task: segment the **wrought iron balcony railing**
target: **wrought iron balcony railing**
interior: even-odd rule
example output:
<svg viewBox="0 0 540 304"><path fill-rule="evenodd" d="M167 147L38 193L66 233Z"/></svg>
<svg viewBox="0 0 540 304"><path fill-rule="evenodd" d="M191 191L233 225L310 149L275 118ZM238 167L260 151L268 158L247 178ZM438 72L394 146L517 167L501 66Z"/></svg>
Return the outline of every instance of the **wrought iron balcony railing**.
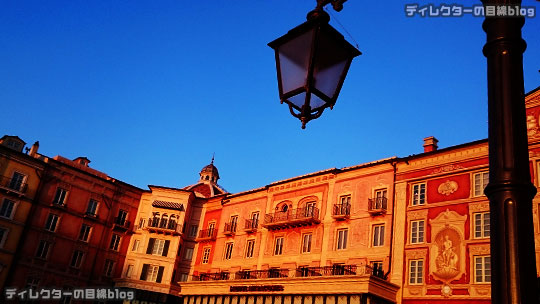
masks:
<svg viewBox="0 0 540 304"><path fill-rule="evenodd" d="M364 276L366 275L379 277L384 279L384 274L382 269L374 269L370 266L364 265L346 265L336 264L336 265L320 267L300 267L294 270L284 269L252 270L244 270L231 274L229 272L207 273L200 273L202 274L192 276L191 281L198 281L223 280L248 280L271 279L277 279L295 277L300 278L307 277L340 276Z"/></svg>
<svg viewBox="0 0 540 304"><path fill-rule="evenodd" d="M381 214L386 213L387 209L387 198L385 197L375 197L377 198L372 198L368 199L368 212L372 214Z"/></svg>
<svg viewBox="0 0 540 304"><path fill-rule="evenodd" d="M2 176L0 176L0 187L1 187L7 190L16 192L21 193L21 194L26 192L27 188L27 183L23 183L20 179L13 178Z"/></svg>
<svg viewBox="0 0 540 304"><path fill-rule="evenodd" d="M224 229L223 233L227 235L232 235L236 233L237 223L238 222L228 222L230 223L226 223L225 222Z"/></svg>
<svg viewBox="0 0 540 304"><path fill-rule="evenodd" d="M351 204L345 203L343 204L334 204L333 208L332 213L333 218L340 219L344 219L349 217L350 215Z"/></svg>
<svg viewBox="0 0 540 304"><path fill-rule="evenodd" d="M182 227L175 220L160 218L154 217L156 218L148 218L148 224L137 227L140 229L144 228L151 232L163 233L167 234L180 235L182 234Z"/></svg>
<svg viewBox="0 0 540 304"><path fill-rule="evenodd" d="M258 219L246 219L245 221L245 225L244 229L249 232L252 232L257 230L258 229L258 225L259 223Z"/></svg>
<svg viewBox="0 0 540 304"><path fill-rule="evenodd" d="M291 209L281 212L277 212L265 215L263 226L271 230L276 229L281 229L291 227L304 226L309 225L316 224L320 223L319 216L319 211L317 207L304 207L306 208Z"/></svg>
<svg viewBox="0 0 540 304"><path fill-rule="evenodd" d="M215 240L216 239L217 231L216 229L205 229L199 231L199 235L197 239L197 241L211 240Z"/></svg>

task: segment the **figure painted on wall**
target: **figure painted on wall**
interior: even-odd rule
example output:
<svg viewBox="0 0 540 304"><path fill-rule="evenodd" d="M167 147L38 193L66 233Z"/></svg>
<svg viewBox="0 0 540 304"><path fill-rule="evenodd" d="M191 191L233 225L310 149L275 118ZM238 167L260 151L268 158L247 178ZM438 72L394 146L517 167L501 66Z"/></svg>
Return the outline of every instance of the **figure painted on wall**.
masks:
<svg viewBox="0 0 540 304"><path fill-rule="evenodd" d="M439 278L449 280L460 274L459 266L460 238L458 233L454 230L450 228L446 228L438 233L436 239L436 244L438 253L435 259L436 270L434 274Z"/></svg>

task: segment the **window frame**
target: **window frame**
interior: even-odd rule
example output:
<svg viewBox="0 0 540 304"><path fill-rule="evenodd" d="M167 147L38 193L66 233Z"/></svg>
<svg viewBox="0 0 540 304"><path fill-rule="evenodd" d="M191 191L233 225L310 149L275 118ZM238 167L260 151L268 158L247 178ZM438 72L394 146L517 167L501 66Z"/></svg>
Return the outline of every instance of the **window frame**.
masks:
<svg viewBox="0 0 540 304"><path fill-rule="evenodd" d="M473 267L474 283L477 284L491 284L491 260L490 255L475 255L477 256L473 256ZM479 266L478 260L481 260L481 269L477 268L478 264ZM478 271L481 271L480 275L479 277ZM487 264L486 260L488 260Z"/></svg>
<svg viewBox="0 0 540 304"><path fill-rule="evenodd" d="M135 239L132 246L131 251L136 252L137 252L140 246L140 241L139 239Z"/></svg>
<svg viewBox="0 0 540 304"><path fill-rule="evenodd" d="M89 242L92 229L92 226L88 225L84 223L81 226L80 233L79 231L79 236L78 240L81 241L88 243ZM83 228L85 228L85 227L89 228L85 230L83 235ZM85 238L80 238L82 237L80 236L85 236Z"/></svg>
<svg viewBox="0 0 540 304"><path fill-rule="evenodd" d="M490 237L490 213L489 211L486 211L482 212L477 212L473 213L472 218L473 216L473 224L472 222L473 228L473 238L476 239L485 239ZM477 216L480 216L480 227L477 226ZM488 229L486 231L486 227L487 225ZM481 234L478 237L477 234ZM486 221L486 217L487 215L487 219Z"/></svg>
<svg viewBox="0 0 540 304"><path fill-rule="evenodd" d="M246 249L245 258L252 258L254 257L255 247L255 239L248 239L246 242Z"/></svg>
<svg viewBox="0 0 540 304"><path fill-rule="evenodd" d="M336 250L346 250L348 245L348 228L341 228L336 230Z"/></svg>
<svg viewBox="0 0 540 304"><path fill-rule="evenodd" d="M7 237L10 231L10 229L6 227L0 226L0 231L4 231L0 234L0 248L2 248L4 247L6 240L7 242Z"/></svg>
<svg viewBox="0 0 540 304"><path fill-rule="evenodd" d="M408 278L408 285L423 285L424 283L424 272L425 268L424 263L424 259L410 259L408 262L408 272L407 270ZM415 264L414 269L414 273L413 270L413 264Z"/></svg>
<svg viewBox="0 0 540 304"><path fill-rule="evenodd" d="M56 214L52 213L49 213L46 220L45 224L44 229L50 232L56 232L58 228L60 219L60 216ZM55 227L50 227L53 226Z"/></svg>
<svg viewBox="0 0 540 304"><path fill-rule="evenodd" d="M211 247L206 247L202 249L204 250L203 251L201 261L202 264L208 264L209 262L211 251Z"/></svg>
<svg viewBox="0 0 540 304"><path fill-rule="evenodd" d="M184 249L184 253L183 258L185 260L192 260L193 256L193 254L194 248L187 247Z"/></svg>
<svg viewBox="0 0 540 304"><path fill-rule="evenodd" d="M385 244L385 225L386 224L382 223L380 224L376 224L372 225L372 241L371 243L372 247L383 247Z"/></svg>
<svg viewBox="0 0 540 304"><path fill-rule="evenodd" d="M223 259L226 260L231 260L232 258L232 254L234 247L234 242L226 242L225 245L225 247Z"/></svg>
<svg viewBox="0 0 540 304"><path fill-rule="evenodd" d="M69 192L69 190L62 187L57 187L56 190L55 195L53 199L52 204L59 206L65 206L66 204L67 197ZM59 191L63 191L65 193L59 195Z"/></svg>
<svg viewBox="0 0 540 304"><path fill-rule="evenodd" d="M113 233L111 237L111 240L109 246L109 250L118 251L120 246L121 240L122 239L120 235Z"/></svg>
<svg viewBox="0 0 540 304"><path fill-rule="evenodd" d="M85 255L84 251L78 250L74 250L72 256L70 263L70 267L78 269L80 268Z"/></svg>
<svg viewBox="0 0 540 304"><path fill-rule="evenodd" d="M49 242L45 240L40 240L36 249L36 253L35 257L40 259L47 260L50 252L51 250L52 243Z"/></svg>
<svg viewBox="0 0 540 304"><path fill-rule="evenodd" d="M110 259L106 259L104 265L104 270L103 275L107 277L112 277L114 273L114 271L115 261Z"/></svg>
<svg viewBox="0 0 540 304"><path fill-rule="evenodd" d="M312 232L308 232L303 234L301 240L302 240L301 245L301 252L302 254L306 254L311 253L312 245L312 240L313 234Z"/></svg>
<svg viewBox="0 0 540 304"><path fill-rule="evenodd" d="M192 238L196 237L197 235L198 229L198 225L196 224L191 224L190 226L189 237Z"/></svg>
<svg viewBox="0 0 540 304"><path fill-rule="evenodd" d="M0 217L8 219L13 219L18 203L18 201L13 200L6 197L7 198L3 198L2 203L2 204L0 207L0 211L1 213L3 209L4 211L4 206L7 206L8 202L12 204L9 215L4 215L0 213ZM6 211L8 208L9 207L6 207Z"/></svg>
<svg viewBox="0 0 540 304"><path fill-rule="evenodd" d="M163 252L165 247L166 240L162 239L155 238L152 249L151 254L151 255L162 256L163 256Z"/></svg>
<svg viewBox="0 0 540 304"><path fill-rule="evenodd" d="M276 236L274 240L273 253L274 256L278 256L283 255L283 248L284 236Z"/></svg>
<svg viewBox="0 0 540 304"><path fill-rule="evenodd" d="M471 186L472 192L472 197L480 197L484 196L484 190L487 185L489 182L489 171L479 171L481 172L476 172L472 174L472 188ZM481 184L478 185L477 182L476 177L479 176L479 180L477 181ZM477 184L480 188L482 188L477 190Z"/></svg>
<svg viewBox="0 0 540 304"><path fill-rule="evenodd" d="M97 216L98 209L99 205L99 201L95 199L91 198L92 199L89 199L85 213L86 214L92 216ZM93 208L89 208L92 207L93 205Z"/></svg>
<svg viewBox="0 0 540 304"><path fill-rule="evenodd" d="M22 189L24 185L25 185L28 178L28 175L19 171L13 171L12 176L10 179L9 186L9 188L18 192L21 192L25 189ZM13 187L13 180L14 180L16 175L18 175L22 177L18 183L18 185L17 187Z"/></svg>
<svg viewBox="0 0 540 304"><path fill-rule="evenodd" d="M427 183L425 182L419 182L421 183L416 183L411 185L411 206L422 206L426 204L427 200ZM415 194L416 190L415 191L415 187L419 187L418 191L419 191L418 195Z"/></svg>
<svg viewBox="0 0 540 304"><path fill-rule="evenodd" d="M133 274L134 265L133 264L129 264L126 269L125 277L127 278L131 278Z"/></svg>
<svg viewBox="0 0 540 304"><path fill-rule="evenodd" d="M352 197L352 195L350 194L343 194L338 197L339 204L346 205L351 205Z"/></svg>
<svg viewBox="0 0 540 304"><path fill-rule="evenodd" d="M418 220L414 220L410 221L410 225L409 242L411 244L423 244L425 241L425 233L426 229L425 225L425 221L424 219L420 219ZM415 229L415 225L416 227L416 232Z"/></svg>

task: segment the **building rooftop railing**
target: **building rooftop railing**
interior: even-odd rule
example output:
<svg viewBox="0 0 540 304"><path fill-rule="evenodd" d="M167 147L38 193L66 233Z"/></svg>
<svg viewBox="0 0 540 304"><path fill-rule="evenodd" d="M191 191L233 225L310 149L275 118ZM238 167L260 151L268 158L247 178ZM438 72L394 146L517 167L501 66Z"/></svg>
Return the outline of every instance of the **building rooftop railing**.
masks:
<svg viewBox="0 0 540 304"><path fill-rule="evenodd" d="M276 278L274 279L289 278L319 277L330 276L364 276L366 275L379 277L384 279L384 272L380 269L374 269L370 266L366 265L345 265L337 264L332 266L312 267L299 267L295 269L282 269L280 268L264 270L243 270L232 274L228 272L208 273L202 273L191 277L191 281L231 280L250 280L267 279Z"/></svg>
<svg viewBox="0 0 540 304"><path fill-rule="evenodd" d="M264 220L263 226L269 229L278 229L292 227L309 225L316 224L320 223L319 216L319 209L312 206L302 208L294 209L289 209L285 211L280 211L273 213L265 215Z"/></svg>

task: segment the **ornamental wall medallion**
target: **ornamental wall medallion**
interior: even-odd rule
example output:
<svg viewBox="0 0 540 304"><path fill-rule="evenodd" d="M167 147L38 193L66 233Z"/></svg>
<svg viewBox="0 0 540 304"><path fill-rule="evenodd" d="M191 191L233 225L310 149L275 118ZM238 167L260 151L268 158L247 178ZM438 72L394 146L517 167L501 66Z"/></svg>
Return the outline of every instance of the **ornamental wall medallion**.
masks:
<svg viewBox="0 0 540 304"><path fill-rule="evenodd" d="M447 196L453 193L458 190L458 186L457 182L448 180L447 181L439 185L438 189L438 193L442 194Z"/></svg>

